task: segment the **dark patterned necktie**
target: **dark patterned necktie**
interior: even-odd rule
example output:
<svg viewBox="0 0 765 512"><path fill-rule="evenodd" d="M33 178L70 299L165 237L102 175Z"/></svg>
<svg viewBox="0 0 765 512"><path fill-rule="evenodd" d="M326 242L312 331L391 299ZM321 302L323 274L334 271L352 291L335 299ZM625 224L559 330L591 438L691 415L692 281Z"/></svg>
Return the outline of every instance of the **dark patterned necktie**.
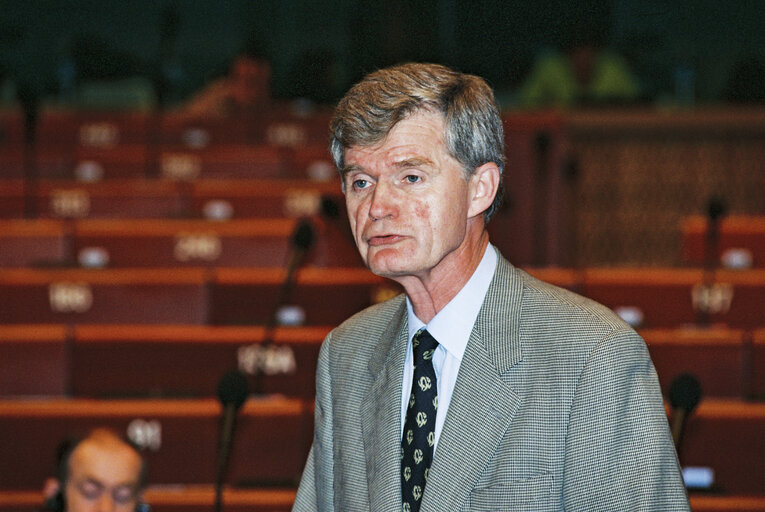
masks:
<svg viewBox="0 0 765 512"><path fill-rule="evenodd" d="M436 378L432 358L438 342L423 328L416 333L413 339L414 370L412 388L407 410L402 439L402 495L404 512L418 512L432 459L434 449L436 413L438 404Z"/></svg>

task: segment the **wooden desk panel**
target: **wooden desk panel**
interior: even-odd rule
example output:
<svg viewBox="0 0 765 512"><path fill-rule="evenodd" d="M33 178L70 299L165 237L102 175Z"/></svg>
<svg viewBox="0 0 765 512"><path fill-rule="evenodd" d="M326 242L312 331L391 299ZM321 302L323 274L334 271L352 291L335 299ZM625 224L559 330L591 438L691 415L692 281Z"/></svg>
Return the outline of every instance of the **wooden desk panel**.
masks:
<svg viewBox="0 0 765 512"><path fill-rule="evenodd" d="M37 208L41 217L50 218L78 219L89 218L128 218L132 219L155 218L175 218L188 214L181 184L163 180L124 179L112 179L104 182L83 183L67 180L42 180L36 193Z"/></svg>
<svg viewBox="0 0 765 512"><path fill-rule="evenodd" d="M703 400L688 420L685 430L682 447L682 465L687 466L709 466L715 471L716 488L726 494L738 494L765 495L765 481L762 477L762 469L765 465L765 403L759 402L754 403L730 400Z"/></svg>
<svg viewBox="0 0 765 512"><path fill-rule="evenodd" d="M144 492L144 501L151 505L153 512L209 512L213 508L215 497L213 485L185 485L167 487L151 486ZM292 488L247 489L225 488L223 492L223 507L228 512L290 512L295 498L296 490ZM35 512L39 507L43 500L41 491L37 490L0 491L0 512Z"/></svg>
<svg viewBox="0 0 765 512"><path fill-rule="evenodd" d="M227 203L232 209L232 218L288 218L314 216L322 213L322 200L331 200L336 208L338 221L347 224L347 217L345 213L345 203L339 180L319 183L303 180L282 179L278 180L253 179L243 180L208 180L200 179L192 183L192 204L195 215L202 218L206 206L214 201Z"/></svg>
<svg viewBox="0 0 765 512"><path fill-rule="evenodd" d="M9 179L23 179L25 172L25 147L21 144L3 145L0 139L0 179L6 180Z"/></svg>
<svg viewBox="0 0 765 512"><path fill-rule="evenodd" d="M643 328L669 328L695 324L700 317L693 309L692 290L703 281L703 272L699 269L625 268L609 269L588 269L584 271L581 293L611 308L630 306L639 308L644 314ZM745 271L717 271L716 282L729 284L733 293L728 312L709 314L709 322L733 328L755 328L765 322L762 304L765 304L765 270L749 270Z"/></svg>
<svg viewBox="0 0 765 512"><path fill-rule="evenodd" d="M754 397L760 399L765 399L765 328L754 330L752 344L751 369L752 374L751 391Z"/></svg>
<svg viewBox="0 0 765 512"><path fill-rule="evenodd" d="M62 262L72 258L69 252L69 239L64 225L61 221L45 220L0 220L0 267L21 267Z"/></svg>
<svg viewBox="0 0 765 512"><path fill-rule="evenodd" d="M125 433L135 440L143 440L149 469L148 480L153 484L210 484L214 481L216 449L222 408L216 399L197 400L155 400L133 401L65 400L0 401L0 439L14 441L3 445L3 459L19 463L0 465L0 489L38 489L46 477L52 476L57 444L70 435L80 435L97 426L105 426ZM260 485L296 485L307 456L311 437L312 419L311 407L298 400L270 398L248 400L239 413L227 481L235 485L245 483Z"/></svg>
<svg viewBox="0 0 765 512"><path fill-rule="evenodd" d="M691 508L693 512L760 512L765 510L765 496L720 496L696 494L691 494L690 499Z"/></svg>
<svg viewBox="0 0 765 512"><path fill-rule="evenodd" d="M6 179L0 179L0 219L19 219L24 217L25 213L25 183L20 179Z"/></svg>
<svg viewBox="0 0 765 512"><path fill-rule="evenodd" d="M78 255L83 249L95 247L105 249L109 256L109 265L113 267L200 266L251 267L282 267L286 265L290 254L293 234L298 225L298 219L244 219L218 222L203 220L126 220L105 219L79 221L74 228L74 250ZM350 237L330 224L318 220L313 223L314 243L307 253L304 264L312 266L359 266L361 260Z"/></svg>
<svg viewBox="0 0 765 512"><path fill-rule="evenodd" d="M723 329L690 329L656 329L639 331L645 340L658 375L662 390L666 397L674 379L680 374L690 373L698 378L705 397L727 397L744 398L749 392L748 357L746 346L747 335L744 331Z"/></svg>
<svg viewBox="0 0 765 512"><path fill-rule="evenodd" d="M209 512L213 505L215 497L213 488L208 486L185 486L181 488L163 488L155 486L147 489L144 496L146 502L150 504L155 512ZM223 502L226 512L290 512L297 492L293 489L237 489L227 488L223 494ZM695 512L762 512L765 508L765 496L722 496L698 494L692 493L690 497L691 509ZM42 502L42 495L40 491L0 491L0 512L35 512Z"/></svg>
<svg viewBox="0 0 765 512"><path fill-rule="evenodd" d="M184 147L175 148L164 146L160 152L158 163L159 177L168 179L191 180L200 178L231 179L277 178L284 177L287 170L285 158L278 148L266 145L237 145L230 144L208 147L197 150L191 150Z"/></svg>
<svg viewBox="0 0 765 512"><path fill-rule="evenodd" d="M718 249L715 255L717 264L719 265L722 254L731 249L745 249L751 252L753 267L765 267L765 216L732 216L721 219L719 227L719 234ZM704 265L708 222L706 218L699 216L685 218L681 227L681 242L682 260L687 264L698 266Z"/></svg>
<svg viewBox="0 0 765 512"><path fill-rule="evenodd" d="M305 325L337 325L352 315L370 305L400 293L400 289L395 283L376 276L364 268L308 268L300 269L296 275L297 280L287 303L301 308L305 314ZM266 324L275 306L284 275L281 269L222 269L217 268L211 303L211 323L217 325L249 325Z"/></svg>
<svg viewBox="0 0 765 512"><path fill-rule="evenodd" d="M72 172L75 176L93 171L97 172L101 179L138 179L146 177L150 160L150 155L146 144L134 144L126 145L122 144L112 147L78 147L74 150L72 158L73 165Z"/></svg>
<svg viewBox="0 0 765 512"><path fill-rule="evenodd" d="M321 342L329 331L330 327L300 328L279 328L272 334L270 344L264 345L265 328L261 327L245 327L92 325L76 327L73 332L71 388L74 396L107 397L147 396L154 397L192 396L203 397L215 396L219 377L226 371L237 366L250 374L250 392L262 394L277 394L314 400L316 363Z"/></svg>
<svg viewBox="0 0 765 512"><path fill-rule="evenodd" d="M0 325L0 396L64 395L67 391L69 374L69 357L67 343L68 336L66 328L61 325L22 325L18 326Z"/></svg>
<svg viewBox="0 0 765 512"><path fill-rule="evenodd" d="M124 323L150 324L154 323L199 324L206 323L208 302L207 274L202 268L184 269L65 270L22 269L0 270L0 323L13 324L39 324Z"/></svg>
<svg viewBox="0 0 765 512"><path fill-rule="evenodd" d="M60 145L67 148L88 147L111 147L128 144L142 144L146 142L152 120L149 114L137 111L123 112L99 110L87 111L55 111L51 110L42 112L39 118L37 129L37 140L39 145Z"/></svg>

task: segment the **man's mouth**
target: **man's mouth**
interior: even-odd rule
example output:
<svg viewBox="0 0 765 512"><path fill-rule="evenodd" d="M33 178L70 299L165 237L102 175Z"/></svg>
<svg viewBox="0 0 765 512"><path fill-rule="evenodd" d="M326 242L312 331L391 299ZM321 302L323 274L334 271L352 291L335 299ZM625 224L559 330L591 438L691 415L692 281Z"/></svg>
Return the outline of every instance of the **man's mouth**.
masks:
<svg viewBox="0 0 765 512"><path fill-rule="evenodd" d="M379 236L370 237L368 241L368 246L382 246L392 244L397 242L403 239L403 237L399 235L383 235Z"/></svg>

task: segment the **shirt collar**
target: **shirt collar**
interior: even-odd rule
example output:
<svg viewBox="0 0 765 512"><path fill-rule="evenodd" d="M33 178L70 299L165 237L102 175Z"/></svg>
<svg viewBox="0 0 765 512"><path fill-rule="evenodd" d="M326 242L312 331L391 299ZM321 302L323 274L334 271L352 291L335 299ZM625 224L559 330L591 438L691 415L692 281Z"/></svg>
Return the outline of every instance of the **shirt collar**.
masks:
<svg viewBox="0 0 765 512"><path fill-rule="evenodd" d="M408 317L409 341L421 327L426 327L430 334L453 356L461 360L474 325L494 274L497 262L497 255L492 245L488 244L484 254L478 266L468 281L457 294L426 326L414 313L410 300L406 298Z"/></svg>

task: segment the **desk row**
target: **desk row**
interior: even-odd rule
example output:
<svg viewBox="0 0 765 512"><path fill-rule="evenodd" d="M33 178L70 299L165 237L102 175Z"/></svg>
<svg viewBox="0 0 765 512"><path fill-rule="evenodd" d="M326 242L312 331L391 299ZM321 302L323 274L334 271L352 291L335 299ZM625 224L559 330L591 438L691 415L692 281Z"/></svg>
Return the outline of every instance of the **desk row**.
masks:
<svg viewBox="0 0 765 512"><path fill-rule="evenodd" d="M358 267L362 262L347 224L315 217L311 219L282 218L233 220L226 221L151 219L139 220L109 219L68 221L48 220L20 220L0 221L0 268L49 267L73 267L94 268L222 266L239 267L279 267L287 264L291 252L298 248L306 250L304 264L321 267L341 266ZM302 233L296 241L297 232Z"/></svg>
<svg viewBox="0 0 765 512"><path fill-rule="evenodd" d="M315 370L321 343L331 328L326 326L279 328L269 331L262 327L224 327L173 325L152 326L140 325L82 325L68 328L62 325L0 325L0 396L69 396L104 398L147 397L209 397L214 395L219 376L234 366L248 375L250 391L255 394L277 394L311 400L314 395ZM726 329L645 329L640 331L647 344L665 396L678 375L690 372L700 380L703 396L765 399L765 329L752 332Z"/></svg>
<svg viewBox="0 0 765 512"><path fill-rule="evenodd" d="M322 214L338 218L344 215L344 201L339 180L333 175L331 180L325 182L280 179L207 180L203 179L192 181L131 179L88 183L56 180L43 180L33 183L20 180L0 180L0 218L21 219L26 213L33 213L34 217L46 219L120 218L131 219L160 218L164 219L187 218L218 220L249 218L290 218Z"/></svg>
<svg viewBox="0 0 765 512"><path fill-rule="evenodd" d="M154 512L208 512L213 508L215 496L213 487L209 485L191 485L166 487L150 486L144 494L145 501L151 505ZM266 488L246 489L228 488L223 490L223 503L227 512L291 512L296 493L295 488ZM733 495L692 495L690 497L691 509L695 512L762 512L765 508L765 496ZM37 491L0 491L0 512L36 512L42 502L42 492Z"/></svg>
<svg viewBox="0 0 765 512"><path fill-rule="evenodd" d="M106 149L127 145L175 145L198 149L232 143L241 144L266 144L282 147L294 147L307 144L327 144L331 108L304 110L288 104L275 103L255 114L222 118L197 118L144 111L72 110L44 110L39 113L35 128L37 146L57 146L67 149L80 149L85 148ZM22 146L25 139L25 126L23 114L20 110L0 111L0 150Z"/></svg>
<svg viewBox="0 0 765 512"><path fill-rule="evenodd" d="M23 147L0 150L0 178L5 179L39 178L96 182L102 180L148 178L162 178L187 181L202 178L303 178L323 181L334 177L336 173L327 149L327 143L288 148L265 144L251 145L231 143L197 149L180 146L169 146L155 147L136 144L102 148L70 148L58 146L40 146L33 152Z"/></svg>
<svg viewBox="0 0 765 512"><path fill-rule="evenodd" d="M85 324L102 323L251 325L266 324L272 317L287 273L279 267L176 267L159 267L95 269L66 269L46 268L0 269L0 324L32 324L43 323ZM619 315L635 327L654 328L721 324L732 328L753 329L765 326L765 270L719 271L712 282L701 269L619 268L576 271L563 269L530 269L531 273L545 281L576 291L615 310ZM374 275L363 267L324 267L308 266L297 271L295 284L281 310L281 323L292 325L336 325L363 308L391 297L401 290L396 284ZM150 244L142 249L149 252Z"/></svg>
<svg viewBox="0 0 765 512"><path fill-rule="evenodd" d="M146 449L149 466L149 481L154 484L200 484L213 482L216 443L221 412L219 403L212 399L181 401L169 400L117 401L71 400L0 401L0 438L14 441L4 445L4 460L15 463L0 465L0 489L21 490L39 488L43 480L51 475L56 448L63 436L83 432L95 426L106 426L123 432ZM765 452L762 448L762 433L765 429L765 404L722 400L708 400L702 402L687 423L683 443L684 465L705 466L715 471L715 489L728 494L765 494L765 482L760 471L765 464ZM312 437L312 408L310 403L284 398L251 399L245 403L239 417L237 435L233 444L228 481L234 485L291 486L299 479Z"/></svg>

